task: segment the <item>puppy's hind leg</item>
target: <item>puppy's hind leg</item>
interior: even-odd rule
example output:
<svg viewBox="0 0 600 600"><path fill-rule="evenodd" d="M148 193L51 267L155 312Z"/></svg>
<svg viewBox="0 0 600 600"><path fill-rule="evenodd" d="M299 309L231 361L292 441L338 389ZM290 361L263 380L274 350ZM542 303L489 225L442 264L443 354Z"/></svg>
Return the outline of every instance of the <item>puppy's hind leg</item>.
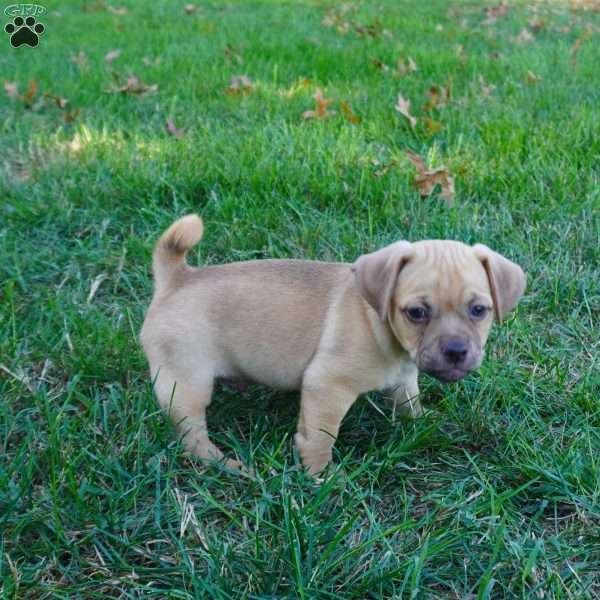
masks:
<svg viewBox="0 0 600 600"><path fill-rule="evenodd" d="M206 461L222 461L224 457L223 453L210 440L208 433L206 414L206 409L210 403L213 389L213 378L208 378L201 380L196 379L193 384L179 381L164 370L161 370L156 381L155 390L159 403L163 409L167 411L180 433L185 447L189 453ZM228 459L223 461L224 465L230 468L238 468L242 465L237 461Z"/></svg>

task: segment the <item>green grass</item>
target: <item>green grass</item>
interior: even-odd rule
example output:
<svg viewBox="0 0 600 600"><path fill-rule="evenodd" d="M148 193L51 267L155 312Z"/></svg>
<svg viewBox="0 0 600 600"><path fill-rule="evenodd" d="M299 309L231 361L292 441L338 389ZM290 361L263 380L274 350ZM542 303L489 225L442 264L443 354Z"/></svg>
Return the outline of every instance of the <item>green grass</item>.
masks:
<svg viewBox="0 0 600 600"><path fill-rule="evenodd" d="M41 19L47 29L38 48L11 49L5 34L0 60L1 78L67 98L80 115L68 124L52 102L33 110L1 93L0 102L0 597L5 598L591 598L600 598L600 272L600 60L600 15L555 2L512 5L507 16L488 26L479 2L426 2L390 0L360 3L345 19L389 30L374 38L323 26L329 2L212 2L185 16L182 2L121 2L128 14L114 14L93 0L66 1ZM170 422L158 411L137 334L151 296L150 259L154 240L172 220L191 210L203 214L207 232L191 262L214 263L260 257L348 260L398 239L446 238L485 243L521 264L528 274L528 291L513 319L494 328L482 369L457 385L444 386L422 375L423 402L436 412L420 421L394 421L375 393L359 400L346 418L335 450L346 476L330 478L319 489L298 469L292 443L299 398L256 387L245 395L218 388L209 415L215 442L254 466L255 476L245 477L187 460ZM403 156L407 148L424 155L432 166L447 165L455 176L457 193L452 209L435 197L421 200L411 185L415 170ZM452 74L452 102L430 114L445 127L431 137L423 126L425 94L432 84L443 85ZM301 120L317 85L334 100L338 116L319 122ZM106 92L115 82L112 71L158 85L158 92L137 97ZM394 66L400 54L415 59L419 70L402 78L377 70L371 58ZM414 132L393 108L398 91L411 100L418 123ZM247 74L256 85L250 94L224 95L231 75ZM532 17L542 18L545 26L525 45L513 41ZM179 141L164 132L169 115L188 133ZM339 115L341 99L362 118L355 126ZM83 49L88 64L83 69L69 59ZM117 47L123 52L109 67L103 56ZM497 88L482 98L479 76ZM244 63L231 62L224 51L229 43ZM380 178L373 160L394 165ZM311 83L285 95L303 77ZM543 79L529 85L528 69Z"/></svg>

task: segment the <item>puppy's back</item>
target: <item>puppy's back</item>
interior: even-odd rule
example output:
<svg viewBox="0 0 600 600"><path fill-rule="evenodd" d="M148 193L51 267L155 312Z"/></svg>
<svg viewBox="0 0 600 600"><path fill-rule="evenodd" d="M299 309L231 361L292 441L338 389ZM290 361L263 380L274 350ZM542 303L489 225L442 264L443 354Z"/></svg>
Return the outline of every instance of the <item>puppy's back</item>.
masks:
<svg viewBox="0 0 600 600"><path fill-rule="evenodd" d="M160 326L162 339L176 336L178 348L187 347L186 352L208 353L221 370L215 376L239 377L260 382L277 388L290 389L300 388L303 372L317 350L325 325L328 310L334 298L351 278L350 264L294 260L255 260L188 270L170 294L161 298L157 306L152 307L152 319Z"/></svg>

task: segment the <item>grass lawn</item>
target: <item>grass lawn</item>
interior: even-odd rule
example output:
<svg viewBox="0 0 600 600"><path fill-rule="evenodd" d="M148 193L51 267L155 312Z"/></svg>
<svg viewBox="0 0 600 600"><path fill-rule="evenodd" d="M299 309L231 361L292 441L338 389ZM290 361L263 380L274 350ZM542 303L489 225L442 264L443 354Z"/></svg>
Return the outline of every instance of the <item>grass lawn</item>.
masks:
<svg viewBox="0 0 600 600"><path fill-rule="evenodd" d="M256 1L203 2L187 15L180 1L74 0L49 5L39 46L12 48L4 31L0 56L0 243L0 597L5 598L358 598L600 598L600 112L600 15L591 2L513 4L484 13L482 3L381 0L343 6L328 2ZM484 243L524 266L529 288L513 317L493 330L482 369L457 384L445 386L422 375L423 402L434 412L418 421L396 420L375 393L359 399L346 418L334 454L346 473L317 487L298 468L292 444L299 396L256 387L245 394L219 387L208 414L214 442L254 467L255 476L245 477L187 459L169 420L158 410L137 335L151 296L150 260L153 244L163 229L186 212L201 213L207 234L189 260L206 264L265 257L350 260L398 239L446 238ZM455 177L456 195L451 207L436 193L422 200L413 186L415 171L405 151L420 153L431 168L446 166ZM323 119L302 119L302 112L315 108L314 90L319 87L337 114ZM394 108L399 92L410 102L416 126ZM361 121L353 124L342 100ZM443 95L451 76L450 99Z"/></svg>

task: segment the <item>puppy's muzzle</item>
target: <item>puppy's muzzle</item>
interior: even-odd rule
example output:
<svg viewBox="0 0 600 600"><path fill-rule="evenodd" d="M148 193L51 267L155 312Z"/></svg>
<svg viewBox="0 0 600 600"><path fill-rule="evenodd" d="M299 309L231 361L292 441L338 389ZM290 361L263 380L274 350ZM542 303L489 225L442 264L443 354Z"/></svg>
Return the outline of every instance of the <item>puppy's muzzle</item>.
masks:
<svg viewBox="0 0 600 600"><path fill-rule="evenodd" d="M419 361L419 368L424 371L442 381L447 382L459 380L465 376L472 370L478 367L481 361L481 351L468 339L452 336L441 336L426 351L421 353L421 361Z"/></svg>

